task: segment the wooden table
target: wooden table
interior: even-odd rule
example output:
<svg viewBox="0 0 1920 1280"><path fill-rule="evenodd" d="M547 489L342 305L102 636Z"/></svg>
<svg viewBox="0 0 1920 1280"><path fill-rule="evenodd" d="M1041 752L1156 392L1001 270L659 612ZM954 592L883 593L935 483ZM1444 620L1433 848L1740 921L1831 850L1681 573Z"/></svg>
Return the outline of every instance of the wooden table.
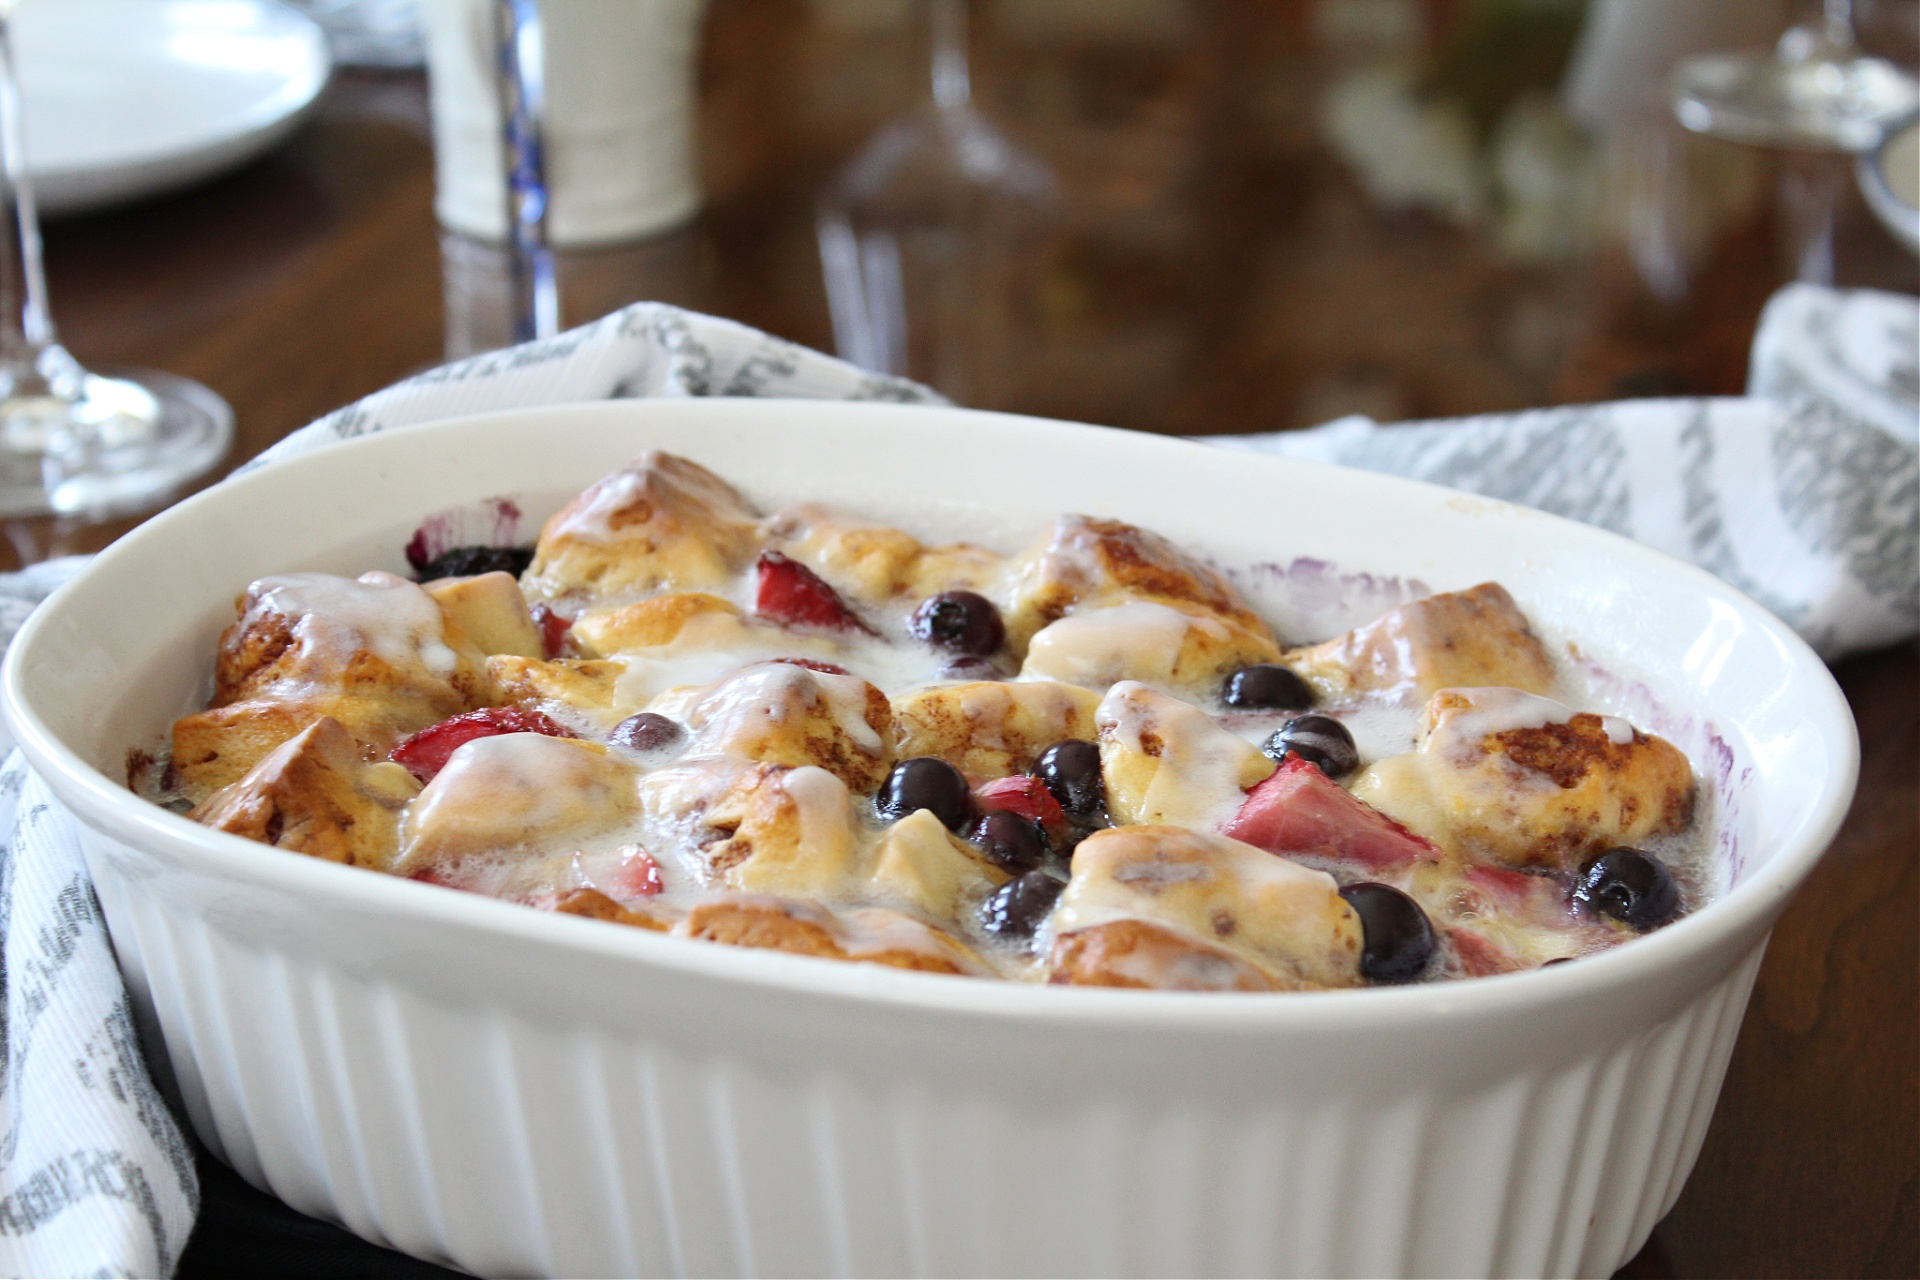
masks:
<svg viewBox="0 0 1920 1280"><path fill-rule="evenodd" d="M1128 4L1131 20L1090 28L1064 8L1005 1L985 8L975 74L988 110L1056 167L1071 222L1045 282L1061 339L1047 387L1012 406L1159 432L1234 432L1304 425L1357 409L1385 419L1645 394L1738 394L1759 305L1789 274L1780 254L1779 160L1696 144L1684 162L1743 177L1759 195L1711 225L1691 252L1683 286L1662 298L1609 237L1574 255L1515 258L1486 231L1417 212L1378 212L1314 128L1316 95L1367 54L1303 6ZM1920 883L1920 664L1909 644L1839 665L1864 742L1860 796L1836 844L1777 928L1701 1160L1683 1196L1624 1275L1888 1275L1920 1272L1920 993ZM231 401L240 424L235 463L324 412L442 358L442 250L434 221L424 91L418 77L353 74L337 80L316 122L280 153L197 190L125 210L53 223L47 238L55 310L70 348L88 362L145 364L201 379ZM710 204L696 226L635 248L567 258L574 319L640 296L697 305L818 347L832 346L810 219L819 188L874 126L920 94L918 34L886 5L713 0L703 72L703 159ZM1841 208L1838 281L1916 291L1916 268L1853 200ZM44 523L12 529L17 550L87 549L126 527L54 530ZM1462 10L1441 0L1422 9L1442 35Z"/></svg>

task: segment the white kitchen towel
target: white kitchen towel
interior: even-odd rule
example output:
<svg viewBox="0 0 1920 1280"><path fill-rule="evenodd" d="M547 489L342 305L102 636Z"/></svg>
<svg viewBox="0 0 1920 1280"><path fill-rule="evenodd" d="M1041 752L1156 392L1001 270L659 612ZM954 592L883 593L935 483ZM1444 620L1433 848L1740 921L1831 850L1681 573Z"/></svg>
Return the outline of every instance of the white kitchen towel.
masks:
<svg viewBox="0 0 1920 1280"><path fill-rule="evenodd" d="M1903 296L1790 287L1769 306L1756 341L1751 396L1738 399L1628 402L1389 427L1355 419L1304 432L1220 441L1416 476L1597 522L1695 560L1757 595L1831 656L1913 635L1920 618L1916 531L1916 453L1920 448L1920 302ZM144 1073L106 935L67 816L13 757L0 778L0 976L5 986L0 1083L0 1275L168 1275L192 1226L197 1186L179 1134ZM627 396L751 395L940 402L924 387L866 372L739 325L655 304L640 304L555 338L463 361L406 380L301 429L248 465L257 466L354 436L482 410ZM0 645L10 638L30 608L83 563L78 558L0 577Z"/></svg>
<svg viewBox="0 0 1920 1280"><path fill-rule="evenodd" d="M1613 530L1700 565L1750 594L1787 622L1829 660L1896 641L1920 631L1920 300L1908 295L1793 285L1777 294L1763 314L1753 351L1747 397L1638 400L1382 426L1357 416L1308 431L1222 439L1220 443L1417 478L1531 506Z"/></svg>

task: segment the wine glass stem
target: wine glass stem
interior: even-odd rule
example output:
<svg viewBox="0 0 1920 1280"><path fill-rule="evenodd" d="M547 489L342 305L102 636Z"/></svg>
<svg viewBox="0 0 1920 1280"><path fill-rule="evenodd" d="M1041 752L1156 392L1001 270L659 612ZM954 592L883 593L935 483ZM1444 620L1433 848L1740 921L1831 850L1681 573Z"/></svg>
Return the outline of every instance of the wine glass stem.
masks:
<svg viewBox="0 0 1920 1280"><path fill-rule="evenodd" d="M1852 18L1853 0L1823 0L1825 35L1828 42L1843 47L1852 47L1855 42Z"/></svg>
<svg viewBox="0 0 1920 1280"><path fill-rule="evenodd" d="M69 399L78 393L77 380L78 370L62 367L71 363L59 347L48 303L39 222L27 166L11 19L6 8L0 8L0 186L4 187L5 210L0 222L8 242L0 266L0 377L8 394L55 394Z"/></svg>
<svg viewBox="0 0 1920 1280"><path fill-rule="evenodd" d="M931 9L932 31L932 85L935 103L943 112L969 107L971 98L968 52L968 16L966 0L934 0Z"/></svg>
<svg viewBox="0 0 1920 1280"><path fill-rule="evenodd" d="M1796 281L1831 286L1835 277L1836 217L1850 174L1845 163L1824 154L1786 156L1780 179L1783 205L1786 217L1787 250Z"/></svg>
<svg viewBox="0 0 1920 1280"><path fill-rule="evenodd" d="M550 192L544 149L544 44L542 18L536 0L495 0L498 81L507 172L508 225L511 254L514 340L523 341L554 336L559 326L559 297L549 240Z"/></svg>

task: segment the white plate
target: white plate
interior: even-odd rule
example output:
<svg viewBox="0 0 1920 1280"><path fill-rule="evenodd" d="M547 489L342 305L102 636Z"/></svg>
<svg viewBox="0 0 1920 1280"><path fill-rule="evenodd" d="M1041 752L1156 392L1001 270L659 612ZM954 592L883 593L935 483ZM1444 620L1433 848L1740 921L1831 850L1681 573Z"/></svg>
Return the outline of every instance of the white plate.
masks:
<svg viewBox="0 0 1920 1280"><path fill-rule="evenodd" d="M90 210L188 185L262 153L293 130L316 100L331 70L324 36L311 19L273 0L23 0L13 21L24 111L29 170L41 213L54 214Z"/></svg>

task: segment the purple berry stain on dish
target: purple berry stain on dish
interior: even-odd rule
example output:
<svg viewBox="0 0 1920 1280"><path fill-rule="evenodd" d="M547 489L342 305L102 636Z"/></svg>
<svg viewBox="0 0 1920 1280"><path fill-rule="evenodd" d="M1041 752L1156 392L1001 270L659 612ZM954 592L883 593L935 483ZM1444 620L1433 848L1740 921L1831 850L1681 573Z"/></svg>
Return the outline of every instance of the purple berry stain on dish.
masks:
<svg viewBox="0 0 1920 1280"><path fill-rule="evenodd" d="M516 500L509 496L496 496L481 500L472 506L445 510L428 516L422 520L404 548L405 558L419 580L426 581L445 574L428 575L427 571L436 559L457 548L476 546L510 549L520 543L524 513Z"/></svg>

